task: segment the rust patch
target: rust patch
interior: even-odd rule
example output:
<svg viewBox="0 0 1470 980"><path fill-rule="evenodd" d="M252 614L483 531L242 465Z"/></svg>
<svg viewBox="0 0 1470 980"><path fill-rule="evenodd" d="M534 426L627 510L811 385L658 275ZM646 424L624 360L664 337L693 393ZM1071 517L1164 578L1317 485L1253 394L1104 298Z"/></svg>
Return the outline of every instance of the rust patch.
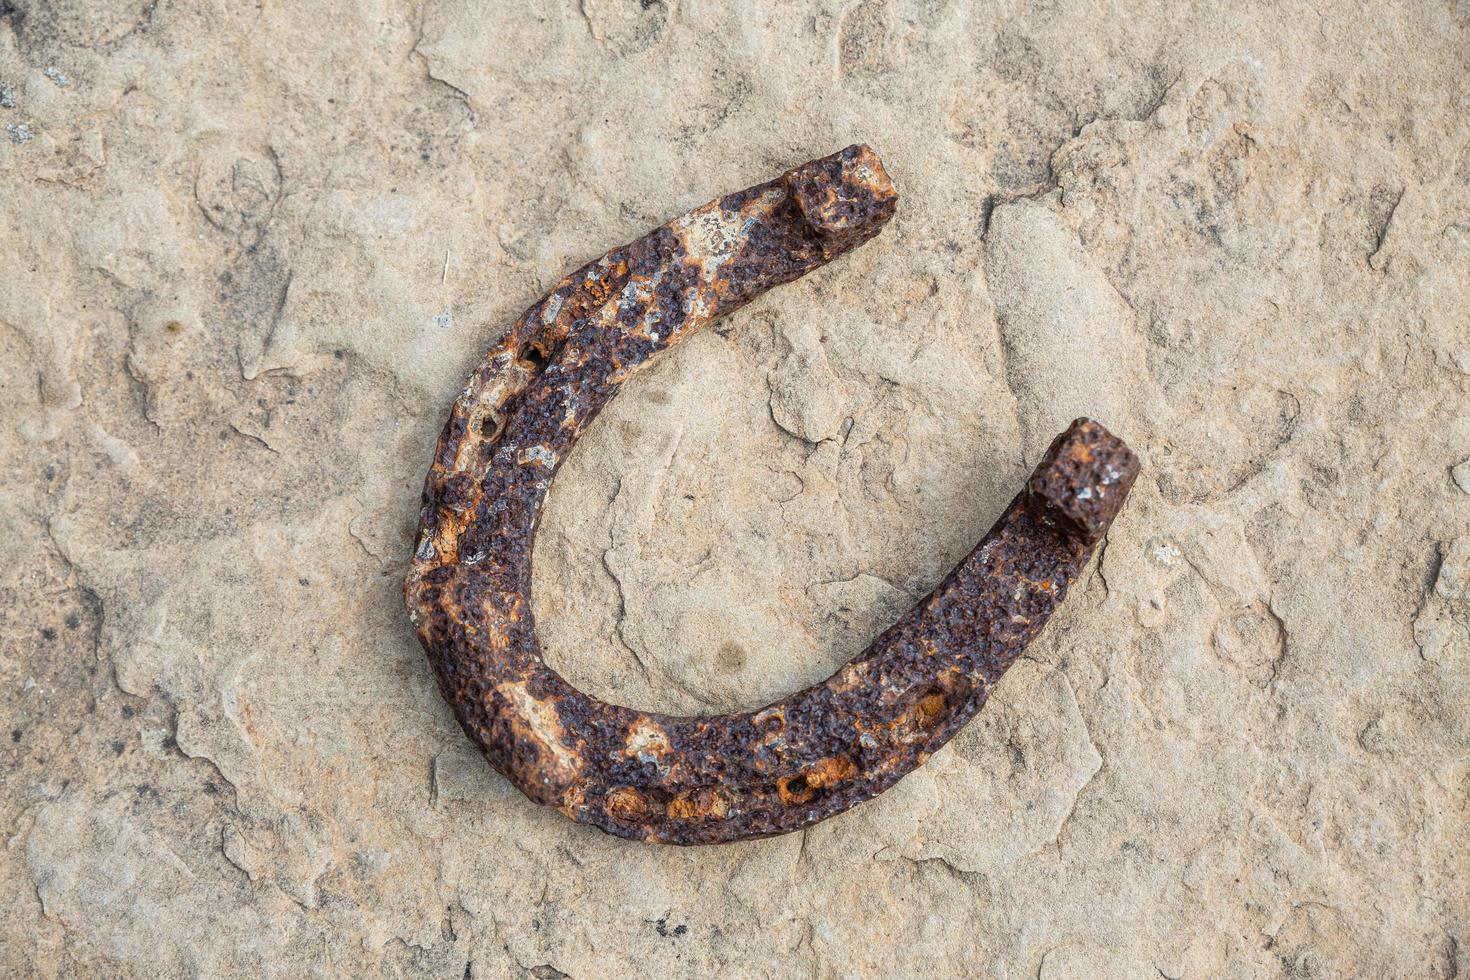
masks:
<svg viewBox="0 0 1470 980"><path fill-rule="evenodd" d="M607 792L604 799L604 809L612 818L629 823L636 823L653 813L654 806L642 793L631 787L619 787Z"/></svg>
<svg viewBox="0 0 1470 980"><path fill-rule="evenodd" d="M669 802L666 809L668 818L672 820L723 820L729 814L729 801L721 790L713 787L705 786L682 794Z"/></svg>
<svg viewBox="0 0 1470 980"><path fill-rule="evenodd" d="M855 762L846 755L821 760L803 775L807 785L818 790L829 789L856 776L858 770Z"/></svg>
<svg viewBox="0 0 1470 980"><path fill-rule="evenodd" d="M931 727L941 719L946 707L946 700L944 695L940 693L933 693L922 697L915 707L915 719L918 726L926 729Z"/></svg>
<svg viewBox="0 0 1470 980"><path fill-rule="evenodd" d="M621 837L680 844L716 843L796 831L872 798L927 759L979 711L995 682L1046 622L1116 515L1138 472L1138 460L1124 443L1090 420L1080 419L1057 438L1025 487L977 546L935 590L831 678L757 711L705 717L663 716L602 702L577 691L543 662L529 609L533 537L552 479L574 442L632 373L688 334L779 284L794 280L872 239L894 214L898 197L876 153L858 144L697 208L570 274L519 318L455 400L425 482L419 539L405 585L405 602L440 687L462 726L494 766L532 799Z"/></svg>

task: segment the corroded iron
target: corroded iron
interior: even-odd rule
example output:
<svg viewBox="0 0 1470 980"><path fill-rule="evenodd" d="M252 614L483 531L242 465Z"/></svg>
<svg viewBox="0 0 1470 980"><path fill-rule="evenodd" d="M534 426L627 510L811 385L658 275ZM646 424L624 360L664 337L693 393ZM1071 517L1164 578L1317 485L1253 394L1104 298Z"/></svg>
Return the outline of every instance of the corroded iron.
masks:
<svg viewBox="0 0 1470 980"><path fill-rule="evenodd" d="M533 800L621 837L682 844L716 843L793 831L825 819L883 791L926 760L978 712L998 679L1050 616L1118 511L1139 469L1126 444L1089 419L1080 419L1056 439L1027 484L983 540L935 590L831 678L754 712L678 718L605 703L579 692L542 661L530 601L533 537L552 478L578 436L635 370L701 326L867 242L892 218L898 197L875 152L854 146L693 210L571 274L520 318L456 399L425 484L420 537L405 587L406 603L444 696L491 764Z"/></svg>

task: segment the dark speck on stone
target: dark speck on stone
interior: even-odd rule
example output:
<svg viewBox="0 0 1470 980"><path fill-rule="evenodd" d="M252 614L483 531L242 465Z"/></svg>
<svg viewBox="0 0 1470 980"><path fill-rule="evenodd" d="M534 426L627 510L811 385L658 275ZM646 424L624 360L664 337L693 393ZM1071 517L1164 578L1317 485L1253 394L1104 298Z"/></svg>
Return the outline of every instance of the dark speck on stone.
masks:
<svg viewBox="0 0 1470 980"><path fill-rule="evenodd" d="M687 925L681 924L675 926L671 928L667 926L667 918L665 917L657 920L654 925L655 929L659 936L664 937L677 937L686 934L688 930Z"/></svg>

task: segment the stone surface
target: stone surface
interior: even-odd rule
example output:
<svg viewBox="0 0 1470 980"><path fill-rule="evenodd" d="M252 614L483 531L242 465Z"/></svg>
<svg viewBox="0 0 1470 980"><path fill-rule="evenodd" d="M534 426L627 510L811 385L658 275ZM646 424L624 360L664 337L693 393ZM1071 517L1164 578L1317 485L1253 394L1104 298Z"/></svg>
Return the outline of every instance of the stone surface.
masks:
<svg viewBox="0 0 1470 980"><path fill-rule="evenodd" d="M0 9L0 526L0 746L0 974L51 976L824 976L1470 976L1470 498L1447 476L1470 442L1470 10L1463 3L1109 4L886 0L790 5L668 0L337 0L313 5L11 0ZM401 613L399 593L427 457L450 400L496 334L565 271L686 208L858 139L879 149L905 198L879 241L717 325L630 383L562 469L537 549L536 608L550 662L593 693L643 707L694 712L753 706L831 671L941 577L993 520L1055 431L1076 412L1093 412L1141 451L1146 469L1093 570L970 730L887 795L798 836L693 852L624 844L530 805L482 763L454 726Z"/></svg>

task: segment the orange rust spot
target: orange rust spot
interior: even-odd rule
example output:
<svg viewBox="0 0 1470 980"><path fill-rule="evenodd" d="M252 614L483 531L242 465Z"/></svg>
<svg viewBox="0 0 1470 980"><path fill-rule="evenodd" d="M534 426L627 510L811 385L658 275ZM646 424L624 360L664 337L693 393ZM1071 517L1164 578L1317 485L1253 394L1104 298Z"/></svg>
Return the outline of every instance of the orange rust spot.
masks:
<svg viewBox="0 0 1470 980"><path fill-rule="evenodd" d="M641 819L653 809L651 802L639 791L632 787L622 787L605 794L605 812L617 820L629 821Z"/></svg>
<svg viewBox="0 0 1470 980"><path fill-rule="evenodd" d="M790 806L808 803L816 797L819 792L857 775L858 770L855 762L849 756L837 756L820 760L804 772L782 777L777 782L777 792L783 804Z"/></svg>
<svg viewBox="0 0 1470 980"><path fill-rule="evenodd" d="M828 788L838 783L849 779L857 774L857 767L854 761L846 756L838 756L822 760L805 773L807 785L817 789Z"/></svg>
<svg viewBox="0 0 1470 980"><path fill-rule="evenodd" d="M943 717L948 702L944 694L936 692L928 695L919 700L914 709L914 717L917 724L923 728L931 727Z"/></svg>
<svg viewBox="0 0 1470 980"><path fill-rule="evenodd" d="M441 506L439 510L440 522L433 540L433 543L437 556L432 565L452 564L458 562L458 541L473 516L470 512L458 513Z"/></svg>
<svg viewBox="0 0 1470 980"><path fill-rule="evenodd" d="M694 800L686 796L679 796L667 803L666 811L669 818L674 819L693 819L703 815Z"/></svg>
<svg viewBox="0 0 1470 980"><path fill-rule="evenodd" d="M729 801L718 791L710 787L703 787L680 795L669 802L665 810L669 818L686 820L710 818L723 819L729 813Z"/></svg>

